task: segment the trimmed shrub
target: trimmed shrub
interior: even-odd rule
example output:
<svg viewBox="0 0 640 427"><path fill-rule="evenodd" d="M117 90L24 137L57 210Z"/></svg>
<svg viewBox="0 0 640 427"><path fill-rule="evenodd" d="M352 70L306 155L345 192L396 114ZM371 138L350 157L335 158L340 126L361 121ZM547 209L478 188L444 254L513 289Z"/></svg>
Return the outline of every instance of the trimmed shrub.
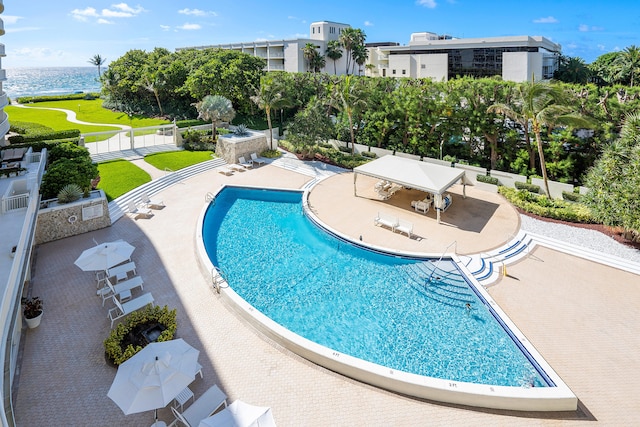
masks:
<svg viewBox="0 0 640 427"><path fill-rule="evenodd" d="M281 156L281 152L277 150L265 150L259 155L266 158L277 158Z"/></svg>
<svg viewBox="0 0 640 427"><path fill-rule="evenodd" d="M16 133L24 135L25 134L29 134L39 132L43 132L47 131L50 132L54 130L47 126L38 123L17 121L10 123L10 131Z"/></svg>
<svg viewBox="0 0 640 427"><path fill-rule="evenodd" d="M571 192L563 191L562 194L563 200L569 201L572 202L581 202L583 198L582 194Z"/></svg>
<svg viewBox="0 0 640 427"><path fill-rule="evenodd" d="M63 187L68 184L76 184L81 188L90 187L92 181L98 174L98 169L96 165L92 163L90 158L72 158L74 159L61 158L50 165L43 177L41 187L42 200L55 198Z"/></svg>
<svg viewBox="0 0 640 427"><path fill-rule="evenodd" d="M372 158L377 158L377 154L374 152L369 151L365 151L360 153L363 157Z"/></svg>
<svg viewBox="0 0 640 427"><path fill-rule="evenodd" d="M193 119L195 120L186 120L176 121L176 126L179 128L187 128L193 126L198 126L207 124L211 124L209 122L201 121L203 120L199 120Z"/></svg>
<svg viewBox="0 0 640 427"><path fill-rule="evenodd" d="M105 355L109 361L117 366L130 358L142 349L144 346L131 344L126 342L129 334L139 325L150 324L157 324L161 325L165 328L156 341L160 342L172 340L174 338L177 328L177 314L176 309L171 310L165 305L164 307L154 306L149 306L143 310L140 310L132 313L110 333L109 337L104 341L105 351Z"/></svg>
<svg viewBox="0 0 640 427"><path fill-rule="evenodd" d="M37 141L50 140L70 138L80 138L80 130L76 129L67 129L69 130L55 131L38 131L29 133L25 135L15 135L8 138L8 139L11 144L28 143Z"/></svg>
<svg viewBox="0 0 640 427"><path fill-rule="evenodd" d="M571 222L582 223L594 223L595 221L588 207L584 204L550 199L544 195L538 195L526 190L518 190L511 188L500 186L497 190L515 206L527 212L543 217Z"/></svg>
<svg viewBox="0 0 640 427"><path fill-rule="evenodd" d="M28 103L47 102L52 101L73 100L77 100L81 99L90 100L96 99L100 97L100 93L81 93L77 94L56 95L38 96L28 96L16 98L18 102L24 104Z"/></svg>
<svg viewBox="0 0 640 427"><path fill-rule="evenodd" d="M490 176L486 175L478 174L476 178L478 182L481 182L489 184L498 185L499 183L498 179L495 177Z"/></svg>
<svg viewBox="0 0 640 427"><path fill-rule="evenodd" d="M340 146L339 149L339 151L346 153L351 153L351 148L349 147L344 146Z"/></svg>
<svg viewBox="0 0 640 427"><path fill-rule="evenodd" d="M537 185L532 184L524 182L515 181L515 185L516 189L521 190L526 190L532 193L539 194L540 192L540 187Z"/></svg>

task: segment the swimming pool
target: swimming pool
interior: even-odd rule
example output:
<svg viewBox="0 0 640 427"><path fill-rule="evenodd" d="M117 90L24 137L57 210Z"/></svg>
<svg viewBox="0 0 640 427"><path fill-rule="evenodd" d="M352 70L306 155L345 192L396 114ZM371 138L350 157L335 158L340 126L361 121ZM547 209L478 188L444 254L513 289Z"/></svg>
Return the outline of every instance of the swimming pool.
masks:
<svg viewBox="0 0 640 427"><path fill-rule="evenodd" d="M230 288L250 307L288 331L325 349L334 359L362 361L393 376L428 378L451 385L488 386L493 390L504 388L523 390L557 389L558 384L550 367L541 365L509 328L499 314L481 293L464 278L453 258L434 261L392 255L357 246L319 228L304 212L302 192L227 187L219 193L202 216L202 236L204 247L211 262L225 272ZM363 375L350 375L360 379Z"/></svg>

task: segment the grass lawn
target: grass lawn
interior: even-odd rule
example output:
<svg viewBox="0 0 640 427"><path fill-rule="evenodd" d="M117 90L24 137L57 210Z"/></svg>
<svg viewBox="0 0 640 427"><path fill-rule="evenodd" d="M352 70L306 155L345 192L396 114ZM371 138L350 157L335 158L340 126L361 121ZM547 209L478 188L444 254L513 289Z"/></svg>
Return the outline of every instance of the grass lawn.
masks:
<svg viewBox="0 0 640 427"><path fill-rule="evenodd" d="M103 100L99 99L93 100L70 100L45 102L30 104L25 104L29 107L60 108L74 111L78 120L93 123L108 123L131 126L135 128L161 125L171 123L167 120L149 118L139 115L134 115L130 118L126 113L120 112L115 112L102 107ZM31 119L13 119L16 120L43 123L38 119L43 110L13 107L6 107L5 110L11 109L22 110L27 114L32 113ZM76 128L82 125L71 124L63 129ZM96 127L90 126L90 130L81 132L97 132Z"/></svg>
<svg viewBox="0 0 640 427"><path fill-rule="evenodd" d="M97 132L114 130L118 130L119 128L111 126L81 125L67 121L65 113L57 111L45 110L29 108L24 108L12 106L7 106L3 109L9 115L10 121L16 121L38 123L51 128L57 131L72 129L79 129L81 133Z"/></svg>
<svg viewBox="0 0 640 427"><path fill-rule="evenodd" d="M124 160L116 160L98 164L98 169L101 179L98 188L104 190L108 200L110 201L122 195L143 184L151 181L150 175L145 171L136 166L131 162Z"/></svg>
<svg viewBox="0 0 640 427"><path fill-rule="evenodd" d="M145 156L144 160L158 169L163 170L167 168L174 171L208 160L212 160L211 151L173 151L175 152L158 153Z"/></svg>

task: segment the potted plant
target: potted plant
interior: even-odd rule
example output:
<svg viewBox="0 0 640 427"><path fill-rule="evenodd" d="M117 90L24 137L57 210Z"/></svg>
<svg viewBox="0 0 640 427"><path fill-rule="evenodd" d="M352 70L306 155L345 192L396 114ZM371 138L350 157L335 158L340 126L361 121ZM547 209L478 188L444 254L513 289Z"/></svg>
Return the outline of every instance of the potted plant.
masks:
<svg viewBox="0 0 640 427"><path fill-rule="evenodd" d="M30 329L37 327L40 323L43 312L43 307L42 300L38 297L33 297L29 298L22 298L23 312L24 316L27 324Z"/></svg>

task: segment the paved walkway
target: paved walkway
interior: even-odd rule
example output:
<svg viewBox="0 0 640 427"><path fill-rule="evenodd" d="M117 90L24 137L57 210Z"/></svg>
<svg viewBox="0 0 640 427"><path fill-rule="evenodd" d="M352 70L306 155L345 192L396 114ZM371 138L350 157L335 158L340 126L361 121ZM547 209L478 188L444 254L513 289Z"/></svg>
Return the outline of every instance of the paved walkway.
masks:
<svg viewBox="0 0 640 427"><path fill-rule="evenodd" d="M157 303L178 309L178 336L199 349L205 379L197 379L191 386L197 397L216 382L232 400L240 398L252 404L272 407L277 426L417 426L421 425L568 426L596 420L603 425L637 425L640 401L636 396L640 375L640 337L636 331L640 320L640 291L638 276L539 247L526 260L509 267L509 275L488 290L580 399L580 408L576 412L537 414L473 409L419 400L377 389L321 368L277 346L248 326L213 292L207 276L201 273L194 252L195 222L204 207L204 195L224 183L300 188L312 178L271 165L226 177L214 171L195 176L158 194L168 206L150 219L134 221L125 217L109 228L41 245L37 250L32 294L43 297L46 311L41 326L27 332L19 386L13 405L18 425L59 425L130 426L151 425L153 412L125 416L106 395L116 371L105 364L102 343L110 331L105 308L96 297L93 276L76 268L72 262L86 248L93 246L92 239L107 241L123 238L137 247L133 257L145 282L145 291L152 292ZM357 238L360 233L372 244L412 251L422 243L427 251L439 250L453 231L461 251L477 247L497 245L514 226L515 215L502 199L478 191L471 198L498 204L483 227L466 227L462 222L452 225L459 199L442 218L450 222L440 226L431 218L404 208L364 198L349 198L342 188L350 174L325 180L311 195L312 204L324 222ZM396 210L414 221L425 241L419 242L373 225L372 217L382 208ZM158 411L160 419L171 421L170 411L166 408ZM493 221L506 223L505 232L483 232L490 229L501 230Z"/></svg>

